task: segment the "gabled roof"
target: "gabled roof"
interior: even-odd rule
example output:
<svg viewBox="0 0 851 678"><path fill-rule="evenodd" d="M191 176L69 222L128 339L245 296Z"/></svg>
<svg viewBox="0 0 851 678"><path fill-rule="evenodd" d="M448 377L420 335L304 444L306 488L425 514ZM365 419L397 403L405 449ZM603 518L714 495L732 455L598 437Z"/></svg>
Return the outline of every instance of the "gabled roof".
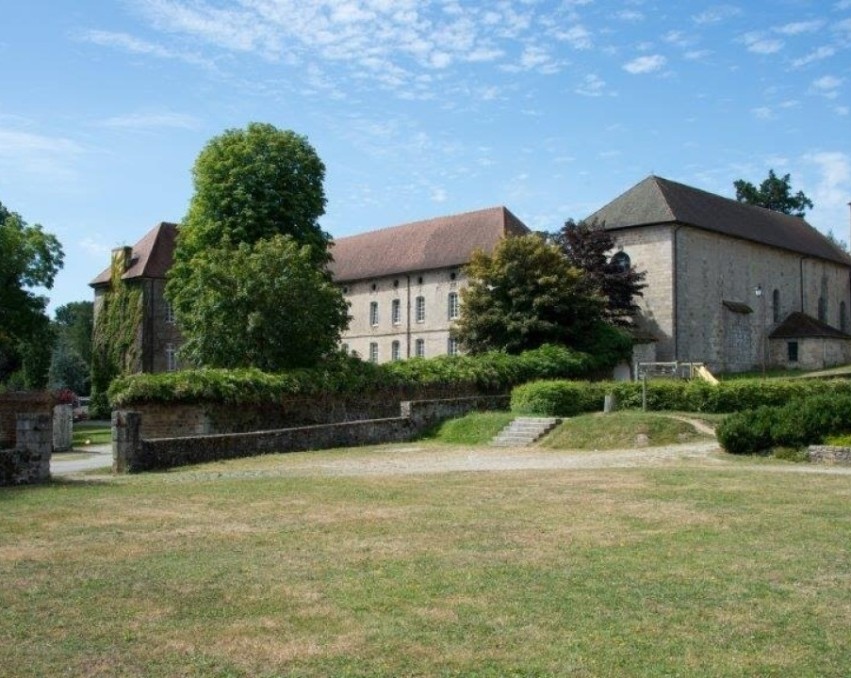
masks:
<svg viewBox="0 0 851 678"><path fill-rule="evenodd" d="M173 254L178 227L175 223L161 222L150 231L132 247L132 256L129 266L121 278L125 280L140 278L155 278L164 279L173 262ZM112 270L108 267L88 284L93 287L110 283Z"/></svg>
<svg viewBox="0 0 851 678"><path fill-rule="evenodd" d="M501 239L508 235L526 235L530 230L505 207L500 206L486 209L410 223L337 239L331 250L334 260L329 267L336 282L360 280L390 275L464 265L468 263L472 252L478 248L489 253Z"/></svg>
<svg viewBox="0 0 851 678"><path fill-rule="evenodd" d="M851 336L802 312L792 312L770 333L769 339L820 338L851 339Z"/></svg>
<svg viewBox="0 0 851 678"><path fill-rule="evenodd" d="M662 224L682 224L760 243L851 266L851 257L831 242L803 219L763 208L749 205L659 177L649 176L586 219L602 223L607 230Z"/></svg>

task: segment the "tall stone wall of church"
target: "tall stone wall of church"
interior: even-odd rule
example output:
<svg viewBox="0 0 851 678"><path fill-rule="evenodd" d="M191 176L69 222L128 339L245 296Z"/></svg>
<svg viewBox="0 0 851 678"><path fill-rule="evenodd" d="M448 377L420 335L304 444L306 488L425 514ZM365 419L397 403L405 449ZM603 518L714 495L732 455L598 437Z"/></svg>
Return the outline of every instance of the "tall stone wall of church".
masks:
<svg viewBox="0 0 851 678"><path fill-rule="evenodd" d="M422 340L425 358L448 354L451 324L448 302L450 293L460 293L465 279L461 267L455 267L382 277L368 280L341 283L345 297L349 303L350 326L341 339L350 352L354 351L365 360L370 359L370 343L377 344L379 363L392 360L392 346L394 341L399 342L399 357L403 359L416 356L417 340ZM375 324L371 323L370 305L377 302L378 318ZM417 319L417 297L424 299L424 315ZM399 300L399 322L393 322L393 300Z"/></svg>
<svg viewBox="0 0 851 678"><path fill-rule="evenodd" d="M640 326L656 338L656 360L663 361L674 360L673 319L673 252L671 239L673 230L673 226L654 226L619 230L613 233L617 247L627 254L636 270L646 272L645 282L647 286L643 291L643 295L637 301L641 309Z"/></svg>
<svg viewBox="0 0 851 678"><path fill-rule="evenodd" d="M680 360L705 362L714 371L740 371L754 368L771 361L767 344L767 334L792 311L802 311L814 317L819 315L819 297L823 298L829 324L839 327L840 304L849 305L851 293L847 268L826 261L810 259L788 251L689 227L680 227L676 234L677 284L677 356Z"/></svg>

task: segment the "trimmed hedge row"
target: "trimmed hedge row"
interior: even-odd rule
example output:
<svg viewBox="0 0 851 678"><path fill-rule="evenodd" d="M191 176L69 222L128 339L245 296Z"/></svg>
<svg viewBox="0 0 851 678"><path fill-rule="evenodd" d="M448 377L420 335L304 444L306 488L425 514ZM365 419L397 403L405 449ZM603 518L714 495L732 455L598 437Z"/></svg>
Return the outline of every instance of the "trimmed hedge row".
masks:
<svg viewBox="0 0 851 678"><path fill-rule="evenodd" d="M731 415L724 420L715 431L718 439L725 450L733 454L754 454L776 447L799 448L823 442L827 436L846 433L851 429L851 394L822 395L800 400L794 400L781 407L765 406Z"/></svg>
<svg viewBox="0 0 851 678"><path fill-rule="evenodd" d="M354 393L392 388L445 385L462 387L472 386L482 393L505 393L514 385L535 379L568 378L582 378L603 367L595 357L560 346L545 346L516 356L498 352L472 356L443 356L431 359L417 358L378 365L341 355L319 367L272 374L255 369L202 369L153 374L136 374L117 379L110 385L109 398L112 407L124 407L137 402L186 402L209 401L237 404L266 404L295 396L325 393Z"/></svg>
<svg viewBox="0 0 851 678"><path fill-rule="evenodd" d="M778 407L796 400L804 400L822 396L833 398L851 396L851 380L756 379L725 382L715 385L696 380L654 380L647 383L647 409L655 411L685 411L715 413L733 413L767 406ZM621 409L633 409L642 408L642 384L638 382L583 382L556 380L527 383L512 389L511 409L522 414L533 414L551 416L572 416L580 413L602 410L605 394L615 394Z"/></svg>

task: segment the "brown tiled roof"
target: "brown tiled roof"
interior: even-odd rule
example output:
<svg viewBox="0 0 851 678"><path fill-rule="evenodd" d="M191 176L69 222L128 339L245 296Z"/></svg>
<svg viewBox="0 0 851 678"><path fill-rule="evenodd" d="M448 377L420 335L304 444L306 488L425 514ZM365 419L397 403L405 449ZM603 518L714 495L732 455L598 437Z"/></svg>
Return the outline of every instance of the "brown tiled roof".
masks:
<svg viewBox="0 0 851 678"><path fill-rule="evenodd" d="M464 265L469 262L471 253L477 248L490 253L499 240L508 235L523 235L529 233L529 229L505 207L500 206L461 214L420 221L337 239L331 250L334 260L329 266L336 282L359 280L409 272Z"/></svg>
<svg viewBox="0 0 851 678"><path fill-rule="evenodd" d="M792 312L770 333L769 338L774 339L815 338L826 338L851 339L849 335L802 312Z"/></svg>
<svg viewBox="0 0 851 678"><path fill-rule="evenodd" d="M178 227L175 223L161 222L151 230L133 246L131 262L126 272L122 275L122 279L149 278L165 278L167 272L172 265L175 242ZM93 287L110 283L111 271L109 266L88 284Z"/></svg>
<svg viewBox="0 0 851 678"><path fill-rule="evenodd" d="M831 242L803 219L763 208L749 205L659 177L651 175L587 218L604 224L606 229L613 230L631 227L661 224L682 224L752 241L851 266L851 257Z"/></svg>

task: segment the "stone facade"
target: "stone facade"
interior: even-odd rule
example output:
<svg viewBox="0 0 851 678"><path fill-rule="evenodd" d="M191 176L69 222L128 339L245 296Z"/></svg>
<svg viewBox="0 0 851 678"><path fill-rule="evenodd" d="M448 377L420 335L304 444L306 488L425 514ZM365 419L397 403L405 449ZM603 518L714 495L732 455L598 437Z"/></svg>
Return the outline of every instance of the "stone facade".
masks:
<svg viewBox="0 0 851 678"><path fill-rule="evenodd" d="M16 448L5 450L0 449L0 486L42 483L50 480L50 462L52 454L53 437L52 430L52 415L44 413L25 413L16 415Z"/></svg>
<svg viewBox="0 0 851 678"><path fill-rule="evenodd" d="M374 358L378 362L415 357L432 357L453 352L454 348L450 341L450 330L460 307L460 291L466 281L461 266L389 276L347 283L342 287L350 307L351 322L342 339L346 349L367 360ZM454 294L454 303L449 296Z"/></svg>

